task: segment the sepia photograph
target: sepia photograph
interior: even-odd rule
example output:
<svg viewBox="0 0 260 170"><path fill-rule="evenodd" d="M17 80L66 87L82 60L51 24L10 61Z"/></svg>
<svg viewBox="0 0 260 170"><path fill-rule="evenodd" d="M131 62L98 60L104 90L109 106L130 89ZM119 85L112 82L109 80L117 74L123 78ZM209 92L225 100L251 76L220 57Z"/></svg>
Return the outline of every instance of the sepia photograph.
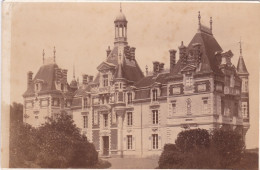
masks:
<svg viewBox="0 0 260 170"><path fill-rule="evenodd" d="M121 169L247 169L258 170L259 134L259 68L260 46L260 2L155 2L120 1L102 2L43 2L26 2L4 1L2 5L2 59L1 90L2 94L1 127L1 168L24 168Z"/></svg>

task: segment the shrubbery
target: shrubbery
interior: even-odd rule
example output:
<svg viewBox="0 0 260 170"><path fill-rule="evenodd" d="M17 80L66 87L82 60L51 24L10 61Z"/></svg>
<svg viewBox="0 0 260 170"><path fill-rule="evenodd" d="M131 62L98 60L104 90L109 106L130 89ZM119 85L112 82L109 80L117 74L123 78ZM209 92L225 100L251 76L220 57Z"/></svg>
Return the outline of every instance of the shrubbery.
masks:
<svg viewBox="0 0 260 170"><path fill-rule="evenodd" d="M86 137L81 135L79 130L73 122L72 118L65 113L61 113L59 117L55 121L51 119L38 129L32 128L31 126L20 123L13 124L11 128L10 141L10 167L15 168L17 167L22 168L28 168L28 164L25 163L30 161L39 166L43 168L89 168L94 167L98 162L98 154L95 149L93 144L89 143Z"/></svg>
<svg viewBox="0 0 260 170"><path fill-rule="evenodd" d="M165 145L162 153L159 160L159 168L227 168L231 166L239 161L242 155L244 148L244 143L241 135L234 131L228 131L217 129L219 130L214 130L211 134L207 131L202 129L195 129L193 130L188 130L180 132L176 140L176 144L169 144Z"/></svg>
<svg viewBox="0 0 260 170"><path fill-rule="evenodd" d="M177 147L178 147L180 151L184 152L188 152L196 148L200 148L209 147L210 143L210 136L207 130L203 129L193 129L191 130L183 131L179 133L177 138L175 142Z"/></svg>

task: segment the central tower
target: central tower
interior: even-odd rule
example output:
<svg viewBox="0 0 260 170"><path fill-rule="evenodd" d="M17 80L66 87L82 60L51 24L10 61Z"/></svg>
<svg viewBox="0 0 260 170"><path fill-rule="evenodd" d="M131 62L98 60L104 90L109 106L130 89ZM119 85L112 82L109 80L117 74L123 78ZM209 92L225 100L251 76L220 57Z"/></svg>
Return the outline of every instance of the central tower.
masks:
<svg viewBox="0 0 260 170"><path fill-rule="evenodd" d="M127 41L127 24L128 20L127 22L125 15L122 12L121 3L120 6L120 11L116 18L114 22L115 26L115 38L114 45L117 46L122 46L120 45L126 46L128 44Z"/></svg>

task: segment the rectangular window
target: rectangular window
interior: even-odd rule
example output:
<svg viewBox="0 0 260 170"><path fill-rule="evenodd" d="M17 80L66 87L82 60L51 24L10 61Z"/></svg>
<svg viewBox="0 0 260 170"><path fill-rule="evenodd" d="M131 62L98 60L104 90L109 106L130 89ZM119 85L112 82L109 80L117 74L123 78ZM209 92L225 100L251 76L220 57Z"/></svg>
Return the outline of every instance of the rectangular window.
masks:
<svg viewBox="0 0 260 170"><path fill-rule="evenodd" d="M158 110L152 110L152 112L153 124L158 124Z"/></svg>
<svg viewBox="0 0 260 170"><path fill-rule="evenodd" d="M243 118L248 118L248 109L247 102L242 102L242 112Z"/></svg>
<svg viewBox="0 0 260 170"><path fill-rule="evenodd" d="M127 112L127 124L128 126L132 126L132 112Z"/></svg>
<svg viewBox="0 0 260 170"><path fill-rule="evenodd" d="M87 108L88 106L88 99L86 98L84 98L84 108Z"/></svg>
<svg viewBox="0 0 260 170"><path fill-rule="evenodd" d="M152 148L154 149L158 149L158 134L152 134Z"/></svg>
<svg viewBox="0 0 260 170"><path fill-rule="evenodd" d="M158 93L157 95L157 89L153 89L152 92L153 98L152 96L152 101L157 101L157 97Z"/></svg>
<svg viewBox="0 0 260 170"><path fill-rule="evenodd" d="M104 122L104 127L108 127L108 114L103 114Z"/></svg>
<svg viewBox="0 0 260 170"><path fill-rule="evenodd" d="M132 104L132 93L127 93L128 97L128 104Z"/></svg>
<svg viewBox="0 0 260 170"><path fill-rule="evenodd" d="M104 87L108 86L108 75L103 75L103 85Z"/></svg>
<svg viewBox="0 0 260 170"><path fill-rule="evenodd" d="M83 116L83 128L87 128L88 126L88 120L87 116Z"/></svg>
<svg viewBox="0 0 260 170"><path fill-rule="evenodd" d="M176 102L173 102L172 105L172 114L173 116L176 112Z"/></svg>
<svg viewBox="0 0 260 170"><path fill-rule="evenodd" d="M94 111L94 124L97 125L98 123L98 112L96 111Z"/></svg>
<svg viewBox="0 0 260 170"><path fill-rule="evenodd" d="M64 86L65 85L61 84L61 90L64 91Z"/></svg>
<svg viewBox="0 0 260 170"><path fill-rule="evenodd" d="M192 86L193 84L193 77L191 76L187 76L186 79L185 85L188 86Z"/></svg>
<svg viewBox="0 0 260 170"><path fill-rule="evenodd" d="M208 102L205 98L203 101L203 114L207 114L208 112Z"/></svg>
<svg viewBox="0 0 260 170"><path fill-rule="evenodd" d="M127 135L127 149L130 149L128 150L132 149L132 135Z"/></svg>

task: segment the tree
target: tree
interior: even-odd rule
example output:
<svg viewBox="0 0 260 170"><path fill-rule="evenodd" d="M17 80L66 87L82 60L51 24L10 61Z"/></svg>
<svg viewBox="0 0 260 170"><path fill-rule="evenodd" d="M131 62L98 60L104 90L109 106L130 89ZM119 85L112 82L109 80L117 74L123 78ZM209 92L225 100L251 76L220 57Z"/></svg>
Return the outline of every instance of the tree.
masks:
<svg viewBox="0 0 260 170"><path fill-rule="evenodd" d="M11 106L10 107L10 122L15 122L20 121L18 122L23 122L23 105L20 103L13 102Z"/></svg>
<svg viewBox="0 0 260 170"><path fill-rule="evenodd" d="M27 124L23 124L22 122L11 122L10 127L10 141L9 145L10 151L10 161L9 163L11 168L25 168L29 166L27 164L26 166L26 161L35 161L36 156L39 151L39 147L36 141L37 139L37 134L36 129Z"/></svg>
<svg viewBox="0 0 260 170"><path fill-rule="evenodd" d="M98 154L95 149L93 144L89 143L85 137L81 135L79 130L74 123L70 115L65 112L61 112L61 114L55 119L49 119L43 126L39 128L38 132L40 146L40 152L37 158L37 162L41 167L46 168L67 168L72 167L77 168L82 167L80 168L85 168L93 166L98 162Z"/></svg>
<svg viewBox="0 0 260 170"><path fill-rule="evenodd" d="M227 167L227 166L240 161L241 156L245 148L245 147L242 135L235 131L231 130L217 129L219 130L214 130L212 136L212 147L220 154L222 159L221 163L223 167Z"/></svg>

